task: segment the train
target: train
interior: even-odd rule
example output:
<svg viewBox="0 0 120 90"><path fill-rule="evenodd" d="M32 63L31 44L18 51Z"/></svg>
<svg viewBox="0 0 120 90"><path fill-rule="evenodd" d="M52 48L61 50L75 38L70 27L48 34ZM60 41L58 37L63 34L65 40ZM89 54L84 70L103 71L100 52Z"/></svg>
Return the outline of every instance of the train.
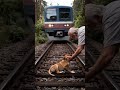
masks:
<svg viewBox="0 0 120 90"><path fill-rule="evenodd" d="M68 6L47 6L49 7L45 7L44 12L44 30L47 35L48 39L51 40L69 40L68 32L69 28L73 27L73 11L72 7Z"/></svg>

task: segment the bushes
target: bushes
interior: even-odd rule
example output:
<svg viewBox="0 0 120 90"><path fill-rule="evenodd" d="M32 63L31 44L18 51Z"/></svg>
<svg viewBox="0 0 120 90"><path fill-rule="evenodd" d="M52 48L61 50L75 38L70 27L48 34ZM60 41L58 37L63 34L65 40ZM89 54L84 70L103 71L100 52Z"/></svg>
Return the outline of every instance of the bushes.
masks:
<svg viewBox="0 0 120 90"><path fill-rule="evenodd" d="M78 18L77 16L75 22L75 27L79 28L79 27L84 25L85 24L85 20L84 16L83 16L79 14Z"/></svg>
<svg viewBox="0 0 120 90"><path fill-rule="evenodd" d="M43 21L42 20L38 20L36 24L35 23L35 28L36 32L35 32L38 36L40 34L43 29Z"/></svg>
<svg viewBox="0 0 120 90"><path fill-rule="evenodd" d="M0 48L6 46L7 46L11 43L15 43L15 42L23 40L26 37L24 36L28 36L25 34L28 34L28 30L26 30L28 26L26 26L25 19L23 12L23 7L22 5L23 1L21 0L0 0L0 27L1 25L0 30Z"/></svg>
<svg viewBox="0 0 120 90"><path fill-rule="evenodd" d="M0 28L0 48L7 46L12 43L15 43L24 39L26 35L26 34L23 28L19 27L15 25L2 25Z"/></svg>
<svg viewBox="0 0 120 90"><path fill-rule="evenodd" d="M15 26L17 25L13 25L11 26L10 26L8 31L9 33L9 40L13 42L15 42L23 40L25 35L24 29L20 27Z"/></svg>
<svg viewBox="0 0 120 90"><path fill-rule="evenodd" d="M38 45L40 43L45 43L47 40L46 36L41 35L37 36L35 32L35 44Z"/></svg>
<svg viewBox="0 0 120 90"><path fill-rule="evenodd" d="M44 30L43 25L43 20L38 20L35 26L36 31L35 32L35 44L38 45L40 43L45 43L47 41L47 37L43 30Z"/></svg>
<svg viewBox="0 0 120 90"><path fill-rule="evenodd" d="M74 21L75 19L74 23L76 28L80 28L78 27L85 25L85 21L84 12L84 0L74 0L73 4L74 14Z"/></svg>

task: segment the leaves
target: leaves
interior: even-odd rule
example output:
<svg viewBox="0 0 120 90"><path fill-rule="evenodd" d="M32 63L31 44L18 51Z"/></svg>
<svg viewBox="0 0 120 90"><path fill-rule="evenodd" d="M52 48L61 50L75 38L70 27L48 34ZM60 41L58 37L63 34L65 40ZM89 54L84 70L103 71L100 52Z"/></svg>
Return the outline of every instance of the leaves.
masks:
<svg viewBox="0 0 120 90"><path fill-rule="evenodd" d="M2 45L0 45L0 47L3 46L7 45L8 43L12 43L17 42L23 40L26 35L28 31L26 30L26 26L27 27L25 22L25 18L23 14L23 0L0 0L0 43L2 43Z"/></svg>
<svg viewBox="0 0 120 90"><path fill-rule="evenodd" d="M47 41L47 37L43 30L43 18L39 20L38 20L35 26L35 31L36 29L35 34L35 41L36 45L40 43L45 43Z"/></svg>
<svg viewBox="0 0 120 90"><path fill-rule="evenodd" d="M36 21L40 19L41 17L42 15L43 17L44 7L47 6L47 2L44 0L37 0L36 3L36 8L35 6L36 10L35 12L36 14Z"/></svg>
<svg viewBox="0 0 120 90"><path fill-rule="evenodd" d="M74 0L73 4L74 14L74 18L75 22L74 20L75 26L75 27L79 28L79 27L84 25L85 24L84 11L84 0Z"/></svg>
<svg viewBox="0 0 120 90"><path fill-rule="evenodd" d="M9 30L9 40L12 40L10 41L15 42L20 41L24 39L24 35L25 33L23 29L23 28L15 26L17 25L12 25L11 27L10 25L8 32Z"/></svg>

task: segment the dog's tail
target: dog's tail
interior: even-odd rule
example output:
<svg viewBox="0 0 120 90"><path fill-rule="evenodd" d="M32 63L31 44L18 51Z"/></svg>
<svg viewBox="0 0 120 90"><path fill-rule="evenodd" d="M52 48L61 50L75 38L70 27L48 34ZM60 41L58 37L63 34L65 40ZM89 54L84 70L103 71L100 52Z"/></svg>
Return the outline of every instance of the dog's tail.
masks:
<svg viewBox="0 0 120 90"><path fill-rule="evenodd" d="M48 72L51 76L55 76L55 75L51 73L50 68Z"/></svg>

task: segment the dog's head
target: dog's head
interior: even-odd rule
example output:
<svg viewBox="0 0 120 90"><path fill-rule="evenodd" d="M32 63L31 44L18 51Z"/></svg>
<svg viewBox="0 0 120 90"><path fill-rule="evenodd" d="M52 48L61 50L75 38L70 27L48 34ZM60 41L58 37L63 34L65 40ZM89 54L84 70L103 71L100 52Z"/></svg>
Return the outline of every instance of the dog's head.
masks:
<svg viewBox="0 0 120 90"><path fill-rule="evenodd" d="M69 54L65 54L63 59L66 60L67 60L67 56L72 56Z"/></svg>

